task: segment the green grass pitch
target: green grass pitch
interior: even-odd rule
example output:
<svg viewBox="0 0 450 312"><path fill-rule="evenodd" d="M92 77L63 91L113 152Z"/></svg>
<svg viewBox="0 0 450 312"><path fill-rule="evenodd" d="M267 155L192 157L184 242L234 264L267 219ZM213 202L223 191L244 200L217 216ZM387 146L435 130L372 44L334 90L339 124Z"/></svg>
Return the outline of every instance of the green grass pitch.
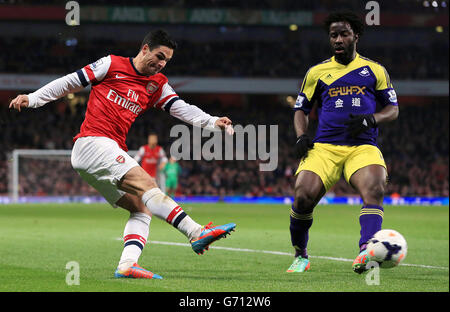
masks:
<svg viewBox="0 0 450 312"><path fill-rule="evenodd" d="M392 228L403 234L407 240L409 249L404 265L391 269L380 269L379 285L367 285L365 275L355 274L350 267L357 254L357 244L359 237L359 206L341 205L322 205L317 207L314 213L314 222L310 232L309 251L311 262L311 271L299 274L285 272L293 260L289 229L289 205L181 204L184 209L193 219L202 224L213 221L216 225L235 221L237 228L232 235L215 243L204 255L196 255L191 249L185 237L175 229L157 218L152 219L149 240L140 259L140 265L162 276L163 280L114 279L113 275L122 250L121 236L129 213L120 209L114 209L106 204L48 204L0 205L0 292L114 292L118 291L147 292L449 292L449 206L385 206L385 219L382 228ZM80 271L79 285L67 285L66 276L72 271L65 266L72 261L77 261Z"/></svg>

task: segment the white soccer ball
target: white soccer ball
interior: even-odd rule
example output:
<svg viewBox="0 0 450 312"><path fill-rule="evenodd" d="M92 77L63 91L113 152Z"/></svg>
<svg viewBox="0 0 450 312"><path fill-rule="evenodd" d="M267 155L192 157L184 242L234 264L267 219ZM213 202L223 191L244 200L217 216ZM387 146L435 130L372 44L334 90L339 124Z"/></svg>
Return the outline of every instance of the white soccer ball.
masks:
<svg viewBox="0 0 450 312"><path fill-rule="evenodd" d="M384 229L377 232L369 241L367 246L367 250L370 260L378 262L381 268L390 268L394 267L398 265L406 258L407 250L407 243L404 237L398 232L394 230L390 229Z"/></svg>

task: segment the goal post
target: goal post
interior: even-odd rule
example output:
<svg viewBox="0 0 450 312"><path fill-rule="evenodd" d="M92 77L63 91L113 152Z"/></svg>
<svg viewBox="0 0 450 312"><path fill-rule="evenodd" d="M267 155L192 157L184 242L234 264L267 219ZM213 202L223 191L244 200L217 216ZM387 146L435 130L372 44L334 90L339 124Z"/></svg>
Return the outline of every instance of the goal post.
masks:
<svg viewBox="0 0 450 312"><path fill-rule="evenodd" d="M21 193L19 188L20 186L21 178L28 173L22 172L26 169L24 167L22 171L20 165L24 165L24 161L30 160L37 161L47 159L64 159L70 162L71 150L51 150L29 149L17 149L12 151L12 160L11 164L9 184L10 188L10 196L13 202L16 203L19 201L19 196L36 195L38 188L40 188L40 185L35 185L36 189L36 192L32 192L28 194ZM45 174L45 172L40 172L35 168L27 174L33 175L33 181L35 175ZM52 167L48 165L48 170L52 170Z"/></svg>
<svg viewBox="0 0 450 312"><path fill-rule="evenodd" d="M94 197L99 198L100 194L85 182L71 166L71 150L37 149L16 149L11 152L10 157L8 179L9 197L13 203L33 201L33 199L53 198L68 201L89 201L89 199ZM163 192L165 191L165 176L161 171L157 179L158 184ZM127 153L133 157L137 154L137 150L132 150Z"/></svg>

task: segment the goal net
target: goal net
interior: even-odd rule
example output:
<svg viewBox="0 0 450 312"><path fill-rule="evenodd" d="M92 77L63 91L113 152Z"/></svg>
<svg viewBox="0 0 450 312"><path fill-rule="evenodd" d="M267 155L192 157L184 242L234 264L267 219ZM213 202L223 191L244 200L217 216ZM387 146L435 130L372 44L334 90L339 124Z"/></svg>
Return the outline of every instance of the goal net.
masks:
<svg viewBox="0 0 450 312"><path fill-rule="evenodd" d="M11 155L8 184L9 190L9 196L12 202L47 202L51 201L62 202L106 202L100 194L79 176L77 172L71 167L71 150L48 150L26 149L19 149L13 151ZM156 181L164 192L164 175L160 174ZM128 151L128 154L133 157L136 155L137 151Z"/></svg>

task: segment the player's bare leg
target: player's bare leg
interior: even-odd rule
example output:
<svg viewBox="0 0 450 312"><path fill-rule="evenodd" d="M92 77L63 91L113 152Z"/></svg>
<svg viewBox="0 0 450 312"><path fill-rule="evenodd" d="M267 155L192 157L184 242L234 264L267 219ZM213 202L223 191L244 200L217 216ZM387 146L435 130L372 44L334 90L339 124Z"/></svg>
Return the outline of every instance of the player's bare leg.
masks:
<svg viewBox="0 0 450 312"><path fill-rule="evenodd" d="M295 191L294 202L291 209L290 218L290 225L291 241L295 251L295 259L291 266L286 272L302 272L308 270L310 266L307 251L307 246L309 235L309 228L311 227L313 220L313 210L325 193L325 189L321 179L318 175L311 171L303 170L298 174L295 187Z"/></svg>
<svg viewBox="0 0 450 312"><path fill-rule="evenodd" d="M159 188L154 178L152 178L141 166L136 166L129 170L120 181L118 186L121 190L131 194L135 195L141 199L143 195L148 189Z"/></svg>
<svg viewBox="0 0 450 312"><path fill-rule="evenodd" d="M383 166L379 165L369 165L358 170L352 175L350 179L350 183L360 194L364 204L373 205L382 205L383 203L386 185L387 183L387 174L386 170Z"/></svg>
<svg viewBox="0 0 450 312"><path fill-rule="evenodd" d="M137 196L129 194L125 194L124 196L117 201L116 205L130 212L131 213L137 213L137 212L146 214L150 216L151 218L152 214L151 213Z"/></svg>
<svg viewBox="0 0 450 312"><path fill-rule="evenodd" d="M221 226L214 227L209 224L203 227L197 223L189 216L182 209L174 200L162 192L158 187L154 179L148 175L142 167L138 166L129 170L120 182L119 187L122 190L135 195L139 197L148 210L155 216L165 221L175 227L187 237L191 243L194 251L198 254L202 254L208 247L213 242L229 234L233 231L236 225L231 223Z"/></svg>
<svg viewBox="0 0 450 312"><path fill-rule="evenodd" d="M359 193L363 201L363 206L361 210L359 219L361 228L359 244L360 249L360 253L353 263L353 270L358 273L363 273L366 269L366 265L370 260L370 259L366 251L367 242L377 231L381 230L383 218L384 210L382 206L384 197L387 178L387 173L385 167L378 165L369 165L358 170L351 176L350 183Z"/></svg>

